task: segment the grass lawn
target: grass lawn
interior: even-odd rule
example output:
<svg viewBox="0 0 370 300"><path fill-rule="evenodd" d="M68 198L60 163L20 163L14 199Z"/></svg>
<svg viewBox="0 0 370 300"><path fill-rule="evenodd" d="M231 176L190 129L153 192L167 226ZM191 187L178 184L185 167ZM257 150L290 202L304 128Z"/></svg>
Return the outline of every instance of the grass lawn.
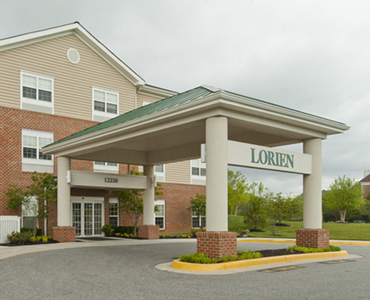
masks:
<svg viewBox="0 0 370 300"><path fill-rule="evenodd" d="M370 240L370 223L365 224L345 223L344 224L338 223L323 223L323 229L330 229L330 239L345 240ZM271 238L275 237L278 238L295 238L295 229L303 229L303 222L287 221L283 221L284 225L285 224L291 225L289 227L285 226L276 226L275 229L276 234L277 235L273 236L269 226L263 229L265 232L252 232L248 233L248 237ZM241 216L231 216L230 214L228 218L229 222L229 231L237 232L241 229L246 229L246 226L243 221L245 217Z"/></svg>

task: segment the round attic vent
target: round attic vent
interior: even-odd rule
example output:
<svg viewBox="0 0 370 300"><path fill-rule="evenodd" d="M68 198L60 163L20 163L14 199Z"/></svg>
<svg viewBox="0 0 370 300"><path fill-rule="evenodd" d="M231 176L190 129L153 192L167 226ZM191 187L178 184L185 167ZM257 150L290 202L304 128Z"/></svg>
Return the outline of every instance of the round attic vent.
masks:
<svg viewBox="0 0 370 300"><path fill-rule="evenodd" d="M80 56L77 50L72 48L70 48L67 52L67 56L69 61L74 64L77 64L80 60Z"/></svg>

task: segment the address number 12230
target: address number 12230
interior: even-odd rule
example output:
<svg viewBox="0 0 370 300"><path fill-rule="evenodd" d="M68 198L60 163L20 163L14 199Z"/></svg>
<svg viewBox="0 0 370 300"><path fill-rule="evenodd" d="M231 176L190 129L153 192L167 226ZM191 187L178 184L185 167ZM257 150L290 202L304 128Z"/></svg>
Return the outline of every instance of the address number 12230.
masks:
<svg viewBox="0 0 370 300"><path fill-rule="evenodd" d="M112 178L106 177L104 181L108 183L118 183L118 178Z"/></svg>

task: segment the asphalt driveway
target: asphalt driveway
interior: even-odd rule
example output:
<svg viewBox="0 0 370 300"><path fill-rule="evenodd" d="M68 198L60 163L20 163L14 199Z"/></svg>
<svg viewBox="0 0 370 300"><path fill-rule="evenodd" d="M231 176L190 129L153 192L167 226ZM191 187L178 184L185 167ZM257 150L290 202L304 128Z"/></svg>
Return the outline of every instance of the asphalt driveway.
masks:
<svg viewBox="0 0 370 300"><path fill-rule="evenodd" d="M315 263L302 264L303 268L273 273L267 273L259 271L252 271L220 276L206 275L202 276L173 273L155 269L155 265L171 261L182 254L196 252L196 241L190 241L167 243L168 242L126 244L121 242L116 245L105 246L101 244L97 247L82 247L24 254L0 260L0 299L140 299L334 299L368 299L370 295L370 247L358 246L340 246L350 254L362 255L364 258L357 258L347 262L331 264ZM255 250L285 248L287 244L260 244L238 243L238 248Z"/></svg>

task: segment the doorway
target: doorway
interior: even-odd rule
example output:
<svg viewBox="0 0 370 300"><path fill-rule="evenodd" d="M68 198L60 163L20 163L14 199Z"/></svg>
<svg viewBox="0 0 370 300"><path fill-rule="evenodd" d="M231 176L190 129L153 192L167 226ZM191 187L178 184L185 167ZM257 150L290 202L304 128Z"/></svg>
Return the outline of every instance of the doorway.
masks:
<svg viewBox="0 0 370 300"><path fill-rule="evenodd" d="M72 226L76 228L76 237L82 237L103 236L101 229L104 223L104 198L96 197L71 197L72 217Z"/></svg>

